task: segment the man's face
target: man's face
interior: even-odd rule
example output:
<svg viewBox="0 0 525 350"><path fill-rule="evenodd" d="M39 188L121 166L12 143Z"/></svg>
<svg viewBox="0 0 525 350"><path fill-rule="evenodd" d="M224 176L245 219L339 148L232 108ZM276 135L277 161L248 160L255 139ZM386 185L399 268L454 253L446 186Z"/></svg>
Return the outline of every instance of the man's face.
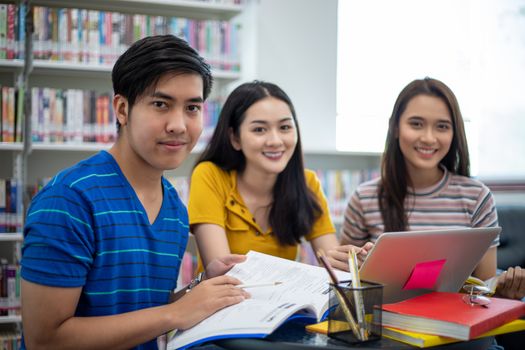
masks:
<svg viewBox="0 0 525 350"><path fill-rule="evenodd" d="M162 171L176 168L183 162L197 142L202 130L203 90L203 82L200 75L184 73L185 74L170 74L160 78L153 91L138 98L129 113L122 114L117 111L117 116L123 128L120 137L125 137L131 152L126 152L130 157L134 157L133 162L137 161L154 170Z"/></svg>

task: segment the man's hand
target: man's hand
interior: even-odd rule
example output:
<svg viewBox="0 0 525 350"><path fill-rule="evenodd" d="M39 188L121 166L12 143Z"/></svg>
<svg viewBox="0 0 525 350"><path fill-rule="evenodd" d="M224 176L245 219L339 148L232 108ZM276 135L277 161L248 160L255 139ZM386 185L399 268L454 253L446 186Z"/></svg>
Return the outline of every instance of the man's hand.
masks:
<svg viewBox="0 0 525 350"><path fill-rule="evenodd" d="M231 254L212 260L206 267L205 274L206 278L211 278L223 275L231 269L235 264L243 262L247 259L245 255Z"/></svg>
<svg viewBox="0 0 525 350"><path fill-rule="evenodd" d="M206 280L200 283L189 292L184 294L180 299L171 304L175 314L178 319L177 324L177 329L184 330L189 328L218 311L228 306L241 302L250 296L243 288L235 287L241 283L238 279L225 275Z"/></svg>
<svg viewBox="0 0 525 350"><path fill-rule="evenodd" d="M512 299L522 299L525 295L525 270L518 266L514 267L510 267L508 270L503 272L498 278L498 282L496 290L496 296Z"/></svg>

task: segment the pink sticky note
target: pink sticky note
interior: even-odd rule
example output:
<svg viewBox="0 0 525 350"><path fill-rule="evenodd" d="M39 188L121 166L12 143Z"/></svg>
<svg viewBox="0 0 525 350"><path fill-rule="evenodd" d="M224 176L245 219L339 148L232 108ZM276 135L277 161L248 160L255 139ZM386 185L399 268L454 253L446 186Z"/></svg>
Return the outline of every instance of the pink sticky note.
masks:
<svg viewBox="0 0 525 350"><path fill-rule="evenodd" d="M433 288L446 261L446 259L424 262L416 264L402 290L421 289L419 288L431 289Z"/></svg>

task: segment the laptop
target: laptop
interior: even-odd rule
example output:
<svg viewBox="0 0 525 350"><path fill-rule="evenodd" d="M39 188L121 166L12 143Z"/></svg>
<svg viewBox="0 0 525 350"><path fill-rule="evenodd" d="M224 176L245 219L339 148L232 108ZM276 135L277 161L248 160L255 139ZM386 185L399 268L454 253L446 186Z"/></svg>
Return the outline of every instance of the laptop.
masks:
<svg viewBox="0 0 525 350"><path fill-rule="evenodd" d="M362 280L383 284L383 303L389 303L396 302L433 291L458 292L465 281L471 274L501 230L500 226L488 228L469 228L383 233L378 239L360 268L360 276ZM432 287L427 285L423 288L413 288L417 283L412 283L418 275L420 281L432 275L432 270L437 276Z"/></svg>

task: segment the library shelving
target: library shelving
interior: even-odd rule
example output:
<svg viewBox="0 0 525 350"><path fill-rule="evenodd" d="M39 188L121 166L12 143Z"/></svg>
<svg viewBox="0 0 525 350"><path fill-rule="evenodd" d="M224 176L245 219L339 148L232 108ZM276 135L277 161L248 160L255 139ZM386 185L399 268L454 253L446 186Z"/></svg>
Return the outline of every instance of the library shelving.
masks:
<svg viewBox="0 0 525 350"><path fill-rule="evenodd" d="M19 242L23 241L23 234L21 233L15 232L13 233L0 233L0 242Z"/></svg>
<svg viewBox="0 0 525 350"><path fill-rule="evenodd" d="M50 75L54 74L80 77L84 76L97 77L104 79L109 80L112 68L112 64L82 64L66 62L41 60L34 60L33 65L33 74ZM19 59L7 60L9 59L0 59L0 72L11 72L15 73L21 71L24 64L23 60ZM220 69L211 69L215 80L230 81L238 80L241 76L240 72L236 71L231 71Z"/></svg>
<svg viewBox="0 0 525 350"><path fill-rule="evenodd" d="M12 316L0 316L0 324L7 323L17 323L21 322L21 316L19 315L16 315Z"/></svg>

